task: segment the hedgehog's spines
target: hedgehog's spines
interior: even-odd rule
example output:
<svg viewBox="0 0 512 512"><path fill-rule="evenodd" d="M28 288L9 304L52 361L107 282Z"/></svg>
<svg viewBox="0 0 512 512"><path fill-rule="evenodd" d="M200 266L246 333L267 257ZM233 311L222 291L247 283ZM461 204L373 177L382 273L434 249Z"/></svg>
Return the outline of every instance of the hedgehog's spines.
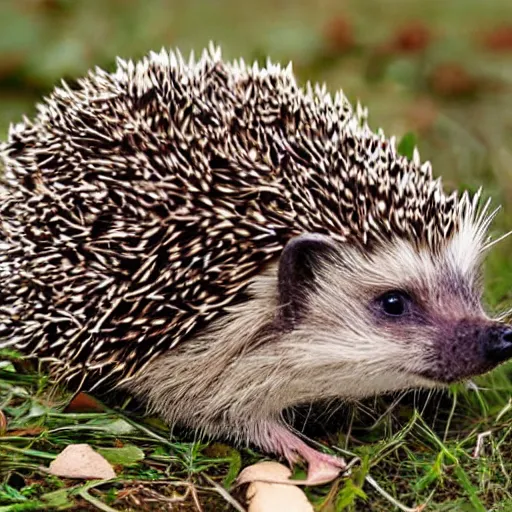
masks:
<svg viewBox="0 0 512 512"><path fill-rule="evenodd" d="M425 161L420 167L420 170L423 175L428 179L432 179L432 166L430 162L429 161Z"/></svg>
<svg viewBox="0 0 512 512"><path fill-rule="evenodd" d="M222 57L222 47L214 42L215 41L210 41L208 47L211 57L214 62L221 61Z"/></svg>
<svg viewBox="0 0 512 512"><path fill-rule="evenodd" d="M363 107L359 101L357 101L356 105L355 114L359 122L362 127L367 125L368 113L367 107Z"/></svg>
<svg viewBox="0 0 512 512"><path fill-rule="evenodd" d="M221 48L213 44L196 59L163 49L139 61L117 59L117 68L112 74L97 68L72 87L64 83L38 106L36 120L9 126L9 142L0 148L6 179L13 191L12 208L0 204L0 214L20 250L13 263L0 262L0 270L11 276L1 299L26 319L18 325L9 315L4 322L21 345L60 354L70 363L63 371L73 375L78 367L122 369L128 376L164 350L180 343L203 325L214 320L242 296L249 282L271 259L277 258L289 239L304 232L320 232L360 248L362 254L401 238L436 255L456 241L454 252L460 259L470 244L481 244L494 214L485 206L478 211L479 195L445 195L428 162L422 164L417 149L410 160L398 154L394 137L386 141L383 130L373 133L367 123L368 112L359 103L353 108L341 90L332 97L324 85L297 86L290 63L284 68L268 60L266 68L240 60L232 64L221 61ZM31 330L40 300L41 287L30 288L26 282L42 283L52 289L60 304L47 317L60 319L36 340ZM108 325L105 337L98 343L98 332ZM90 318L88 311L100 311L102 316ZM46 221L35 225L34 219L42 215Z"/></svg>
<svg viewBox="0 0 512 512"><path fill-rule="evenodd" d="M414 165L418 167L421 165L420 153L419 152L418 148L415 146L413 150L413 155L412 160Z"/></svg>

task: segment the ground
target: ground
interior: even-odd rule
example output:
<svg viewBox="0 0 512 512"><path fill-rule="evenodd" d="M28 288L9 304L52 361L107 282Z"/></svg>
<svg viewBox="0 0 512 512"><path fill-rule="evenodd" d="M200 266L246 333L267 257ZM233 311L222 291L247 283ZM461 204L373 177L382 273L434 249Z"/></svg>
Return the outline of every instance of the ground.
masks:
<svg viewBox="0 0 512 512"><path fill-rule="evenodd" d="M254 4L229 0L180 2L176 0L73 2L69 0L15 0L0 2L0 135L4 139L9 122L34 113L35 102L63 77L73 79L97 64L112 69L115 55L137 58L148 50L172 46L199 51L211 38L222 45L227 58L292 60L299 80L325 81L332 92L341 87L349 97L368 106L370 124L403 141L402 150L407 153L416 141L423 158L432 160L435 174L442 174L446 187L477 189L481 184L502 208L493 230L498 235L512 229L512 4L508 1L446 0L419 1L407 0L284 1L264 0ZM45 375L28 369L12 354L3 353L0 362L0 421L0 512L34 510L236 510L233 498L243 504L243 493L231 487L241 467L263 458L262 454L209 440L195 441L192 433L171 432L155 418L145 418L127 402L114 410L99 406L86 413L68 391L55 386ZM333 453L359 459L350 475L326 486L306 489L317 511L409 510L450 511L512 511L512 367L508 365L468 385L455 386L442 394L411 393L403 397L380 398L314 418L308 422L308 433ZM49 476L44 469L66 445L86 442L114 463L119 478L114 482L79 482ZM512 306L512 238L498 244L486 264L486 301L493 312Z"/></svg>

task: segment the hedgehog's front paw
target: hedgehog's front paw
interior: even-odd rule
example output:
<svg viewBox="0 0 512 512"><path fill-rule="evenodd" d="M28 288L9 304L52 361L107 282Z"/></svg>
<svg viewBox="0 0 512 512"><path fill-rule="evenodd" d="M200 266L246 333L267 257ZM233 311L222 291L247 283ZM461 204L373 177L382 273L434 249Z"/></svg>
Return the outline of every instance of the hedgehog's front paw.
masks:
<svg viewBox="0 0 512 512"><path fill-rule="evenodd" d="M347 468L345 461L341 458L319 452L307 446L309 450L307 453L301 452L300 455L308 464L308 468L307 479L301 482L305 485L319 485L324 484L333 480L339 476L341 472Z"/></svg>
<svg viewBox="0 0 512 512"><path fill-rule="evenodd" d="M303 441L284 426L277 423L266 424L265 433L265 439L258 440L260 445L273 452L282 454L288 461L292 465L301 459L308 463L308 472L306 480L294 480L290 482L302 485L318 485L327 483L335 479L347 466L344 460L334 456L322 453L310 447Z"/></svg>
<svg viewBox="0 0 512 512"><path fill-rule="evenodd" d="M289 455L285 454L290 463L296 462L299 457L308 464L307 480L297 481L302 485L319 485L327 483L337 478L342 471L346 469L347 465L343 459L327 454L322 453L310 447L299 438L290 432L287 431L291 437L290 442L290 448L291 452Z"/></svg>

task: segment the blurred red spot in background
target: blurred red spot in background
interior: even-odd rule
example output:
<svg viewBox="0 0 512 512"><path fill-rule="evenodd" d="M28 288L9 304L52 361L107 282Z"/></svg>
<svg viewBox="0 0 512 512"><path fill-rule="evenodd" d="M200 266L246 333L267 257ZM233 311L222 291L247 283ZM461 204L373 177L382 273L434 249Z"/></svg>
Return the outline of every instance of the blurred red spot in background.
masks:
<svg viewBox="0 0 512 512"><path fill-rule="evenodd" d="M396 51L408 53L414 53L424 51L430 44L433 38L433 34L429 27L420 21L412 21L407 24L402 26L395 32L391 46Z"/></svg>
<svg viewBox="0 0 512 512"><path fill-rule="evenodd" d="M512 24L507 24L495 28L482 34L482 42L485 49L496 52L505 52L512 51Z"/></svg>
<svg viewBox="0 0 512 512"><path fill-rule="evenodd" d="M353 27L350 21L346 18L342 16L335 16L327 23L324 29L324 36L327 48L330 52L337 53L343 53L353 48L355 44Z"/></svg>

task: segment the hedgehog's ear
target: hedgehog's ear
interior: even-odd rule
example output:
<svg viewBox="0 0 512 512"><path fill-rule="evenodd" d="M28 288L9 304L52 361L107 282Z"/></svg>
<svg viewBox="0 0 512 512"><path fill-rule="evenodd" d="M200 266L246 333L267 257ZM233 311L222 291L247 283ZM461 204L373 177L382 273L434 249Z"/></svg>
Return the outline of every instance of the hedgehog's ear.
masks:
<svg viewBox="0 0 512 512"><path fill-rule="evenodd" d="M312 233L299 236L290 240L284 248L279 261L278 277L279 309L277 317L279 327L288 329L298 322L307 307L308 293L315 287L315 270L321 260L334 250L334 243L328 236Z"/></svg>

